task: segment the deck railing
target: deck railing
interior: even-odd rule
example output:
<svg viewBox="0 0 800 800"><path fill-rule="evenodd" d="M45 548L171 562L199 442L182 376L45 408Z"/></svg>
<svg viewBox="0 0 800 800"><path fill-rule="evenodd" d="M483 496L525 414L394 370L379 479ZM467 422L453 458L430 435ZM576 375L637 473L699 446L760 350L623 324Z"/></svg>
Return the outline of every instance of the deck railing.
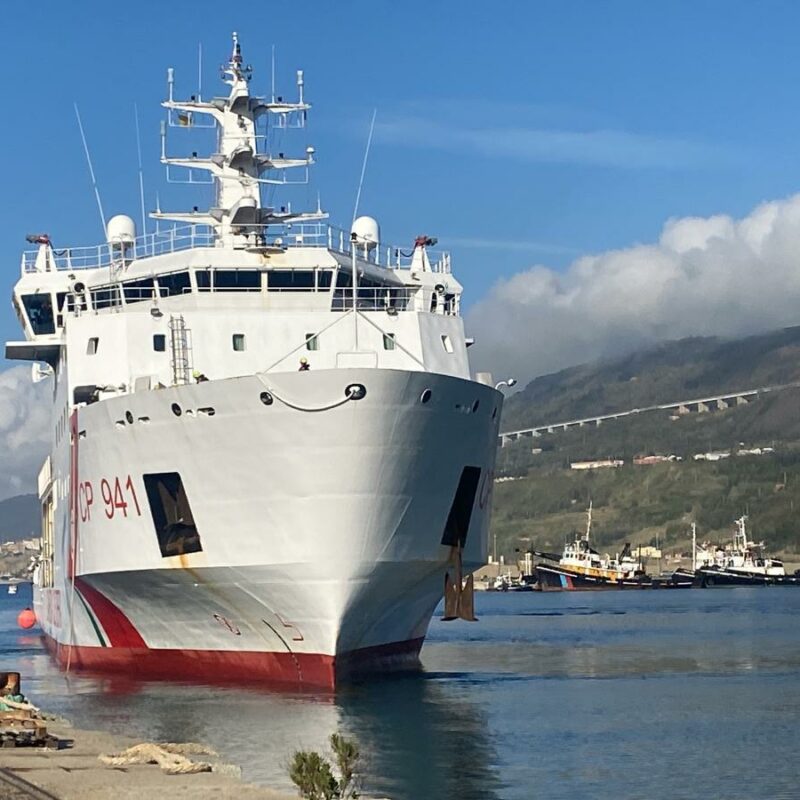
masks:
<svg viewBox="0 0 800 800"><path fill-rule="evenodd" d="M106 267L121 269L134 261L197 248L216 247L219 240L213 229L202 225L187 225L145 234L126 244L103 244L87 247L52 249L48 254L51 269L71 271ZM289 249L297 247L323 247L348 256L351 252L350 232L329 225L318 223L294 223L284 225L248 226L235 236L234 248L243 250L274 249ZM388 269L408 269L411 265L414 249L413 243L406 248L378 244L370 248L357 244L357 255L362 259ZM445 274L450 272L450 253L425 248L432 271ZM22 258L22 272L35 272L40 253L38 249L24 252Z"/></svg>
<svg viewBox="0 0 800 800"><path fill-rule="evenodd" d="M359 310L399 312L408 310L413 303L416 290L401 288L356 288L356 305ZM353 309L353 288L337 288L334 292L331 311L347 311Z"/></svg>

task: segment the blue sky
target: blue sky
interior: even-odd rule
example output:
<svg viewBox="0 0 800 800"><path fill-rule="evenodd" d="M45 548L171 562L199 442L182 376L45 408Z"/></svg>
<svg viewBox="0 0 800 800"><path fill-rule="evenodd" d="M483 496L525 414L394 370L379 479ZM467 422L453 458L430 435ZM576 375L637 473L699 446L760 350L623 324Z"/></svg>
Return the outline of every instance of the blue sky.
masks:
<svg viewBox="0 0 800 800"><path fill-rule="evenodd" d="M294 140L298 151L311 143L318 149L313 188L294 191L294 202L320 194L334 222L348 224L373 107L378 119L360 209L379 218L385 240L404 245L420 233L435 235L453 252L455 272L465 286L468 306L486 295L494 283L539 263L563 271L576 257L656 240L667 218L718 214L744 216L759 202L793 195L800 184L800 54L796 42L800 4L785 2L512 2L311 2L231 4L216 2L4 2L2 34L5 66L4 110L0 144L6 157L0 233L4 295L8 298L26 233L48 231L58 246L97 243L102 236L72 106L79 103L107 215L126 212L139 219L133 104L139 105L149 209L158 189L164 209L204 206L208 198L182 187L167 186L158 159L158 130L167 66L175 66L179 95L195 92L198 42L204 51L204 94L221 90L216 67L229 53L231 29L240 33L245 59L255 66L254 91L269 89L270 46L277 45L278 88L292 97L295 68L305 69L307 96L314 105L307 136ZM0 338L18 338L17 324L9 302L0 307Z"/></svg>

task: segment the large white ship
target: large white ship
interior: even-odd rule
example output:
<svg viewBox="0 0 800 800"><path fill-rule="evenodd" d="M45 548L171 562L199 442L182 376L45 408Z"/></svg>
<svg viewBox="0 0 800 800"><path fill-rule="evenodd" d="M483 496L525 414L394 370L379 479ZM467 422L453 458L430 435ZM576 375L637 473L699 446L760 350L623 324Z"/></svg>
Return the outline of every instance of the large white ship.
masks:
<svg viewBox="0 0 800 800"><path fill-rule="evenodd" d="M216 152L171 158L162 144L162 163L207 175L217 188L214 208L183 213L154 212L158 230L137 237L132 218L116 215L106 223L107 242L96 247L55 249L47 234L27 237L38 247L25 255L12 299L26 340L6 343L6 358L34 361L34 374L53 382L52 451L39 476L44 553L34 581L35 612L48 644L64 666L176 679L271 680L288 684L330 687L355 669L415 664L447 574L459 574L485 563L495 449L502 398L487 374L471 380L460 304L462 288L451 273L449 256L433 254L433 239L419 236L407 253L381 243L376 220L361 216L346 233L328 226L325 214L262 205L262 187L278 188L313 163L313 147L298 159L273 151L275 134L303 128L308 110L302 72L297 72L298 101L250 95L250 77L235 34L232 55L221 69L228 96L176 101L170 69L164 128L216 129Z"/></svg>

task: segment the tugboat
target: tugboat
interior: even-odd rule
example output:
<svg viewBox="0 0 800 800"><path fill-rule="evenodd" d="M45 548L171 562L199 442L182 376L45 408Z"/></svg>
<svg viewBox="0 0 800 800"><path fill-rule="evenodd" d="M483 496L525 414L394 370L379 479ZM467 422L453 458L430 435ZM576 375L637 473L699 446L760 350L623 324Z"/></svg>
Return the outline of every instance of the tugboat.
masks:
<svg viewBox="0 0 800 800"><path fill-rule="evenodd" d="M787 576L782 561L764 556L764 542L756 542L748 539L746 527L747 516L743 516L735 521L736 527L732 544L717 550L711 563L698 565L701 555L696 556L696 583L703 587L728 586L777 585L800 585L800 580L797 575Z"/></svg>
<svg viewBox="0 0 800 800"><path fill-rule="evenodd" d="M696 530L696 523L692 523L692 568L678 567L671 576L671 584L681 588L687 588L698 585L697 570L703 567L707 567L717 563L718 558L721 559L722 549L714 548L708 543L702 543L698 549Z"/></svg>
<svg viewBox="0 0 800 800"><path fill-rule="evenodd" d="M534 555L547 561L556 563L537 563L535 570L538 588L543 591L554 590L578 590L640 588L651 588L652 580L643 570L640 562L632 556L630 544L626 543L622 552L615 558L600 554L590 546L590 537L592 521L592 504L590 503L587 515L587 527L584 535L566 544L563 553L560 557L554 554L534 551Z"/></svg>

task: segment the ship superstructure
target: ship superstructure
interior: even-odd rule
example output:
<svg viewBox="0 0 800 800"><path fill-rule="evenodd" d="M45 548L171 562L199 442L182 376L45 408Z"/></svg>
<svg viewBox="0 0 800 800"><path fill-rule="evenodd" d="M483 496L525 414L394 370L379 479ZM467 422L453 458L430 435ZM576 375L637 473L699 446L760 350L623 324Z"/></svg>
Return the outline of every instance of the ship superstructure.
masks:
<svg viewBox="0 0 800 800"><path fill-rule="evenodd" d="M415 662L448 571L470 570L485 562L494 457L502 398L488 377L471 380L460 304L462 287L451 274L448 254L435 255L433 238L420 235L408 251L383 244L376 220L361 216L347 232L328 225L320 207L308 213L262 203L262 187L279 188L314 164L313 147L297 158L271 151L275 130L303 129L308 112L303 73L297 73L298 101L253 97L237 36L222 72L229 94L209 100L173 98L174 74L169 70L164 133L172 127L213 127L218 135L214 154L174 157L161 145L164 165L207 174L216 186L213 208L152 214L163 227L139 237L129 216L107 221L107 243L96 247L56 249L46 234L28 237L37 249L25 253L13 300L26 340L6 344L6 358L36 361L35 375L53 380L52 451L39 476L44 551L34 584L37 619L63 664L103 670L135 670L138 675L222 679L263 678L304 685L329 686L354 667Z"/></svg>

